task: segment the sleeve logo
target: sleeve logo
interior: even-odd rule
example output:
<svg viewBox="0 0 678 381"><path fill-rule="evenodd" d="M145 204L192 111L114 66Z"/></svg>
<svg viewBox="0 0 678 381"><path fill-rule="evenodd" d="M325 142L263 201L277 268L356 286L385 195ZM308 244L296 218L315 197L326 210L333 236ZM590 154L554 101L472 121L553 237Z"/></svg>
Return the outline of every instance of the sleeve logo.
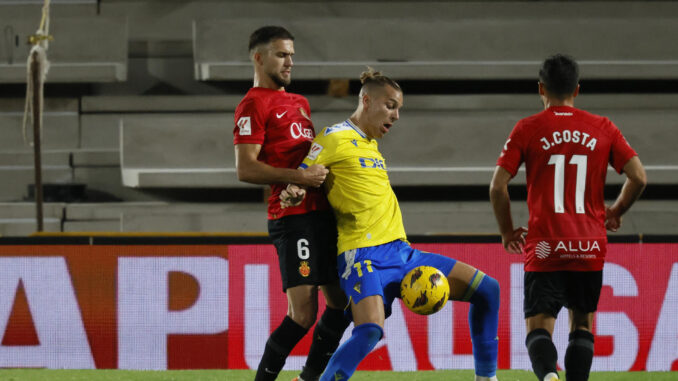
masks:
<svg viewBox="0 0 678 381"><path fill-rule="evenodd" d="M239 135L251 135L251 123L250 118L249 116L246 116L242 117L238 120L237 125L239 128Z"/></svg>
<svg viewBox="0 0 678 381"><path fill-rule="evenodd" d="M307 157L312 160L316 160L318 155L324 148L324 147L319 144L314 142L311 147Z"/></svg>

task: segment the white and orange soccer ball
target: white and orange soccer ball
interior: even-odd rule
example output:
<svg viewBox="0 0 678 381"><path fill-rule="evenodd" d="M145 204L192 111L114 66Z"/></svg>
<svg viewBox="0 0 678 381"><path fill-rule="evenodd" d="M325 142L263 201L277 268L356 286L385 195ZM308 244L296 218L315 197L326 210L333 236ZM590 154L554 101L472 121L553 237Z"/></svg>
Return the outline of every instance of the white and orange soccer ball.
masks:
<svg viewBox="0 0 678 381"><path fill-rule="evenodd" d="M443 308L449 297L450 290L448 281L444 274L436 268L429 266L419 266L408 272L401 282L400 289L401 298L404 304L412 311L418 314L425 315L433 314Z"/></svg>

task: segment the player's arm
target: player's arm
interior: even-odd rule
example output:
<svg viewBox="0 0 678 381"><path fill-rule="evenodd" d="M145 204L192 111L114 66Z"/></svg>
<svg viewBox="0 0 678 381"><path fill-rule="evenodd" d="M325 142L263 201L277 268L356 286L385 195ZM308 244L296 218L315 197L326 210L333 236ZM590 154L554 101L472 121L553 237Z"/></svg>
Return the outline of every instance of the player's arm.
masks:
<svg viewBox="0 0 678 381"><path fill-rule="evenodd" d="M277 168L269 165L259 160L258 157L261 150L261 144L235 144L236 168L237 176L240 181L257 184L292 183L308 187L319 187L324 181L328 171L323 165L316 165L310 166L304 170L285 168Z"/></svg>
<svg viewBox="0 0 678 381"><path fill-rule="evenodd" d="M627 177L620 193L618 197L612 206L606 208L606 228L611 231L617 231L621 224L621 217L641 195L646 186L647 182L646 174L643 166L638 156L634 156L624 165L623 170Z"/></svg>
<svg viewBox="0 0 678 381"><path fill-rule="evenodd" d="M512 177L509 171L500 166L497 166L494 173L490 186L490 198L502 238L502 244L507 252L518 254L522 253L522 246L526 243L523 234L527 232L527 228L521 227L514 229L510 206L510 199L508 191L508 184Z"/></svg>
<svg viewBox="0 0 678 381"><path fill-rule="evenodd" d="M328 168L337 158L336 152L337 144L336 136L327 136L327 134L322 134L314 139L307 155L299 166L300 170L308 170L315 166L320 165L324 168ZM291 182L285 189L281 191L280 198L282 208L299 205L306 195L306 191L303 186Z"/></svg>

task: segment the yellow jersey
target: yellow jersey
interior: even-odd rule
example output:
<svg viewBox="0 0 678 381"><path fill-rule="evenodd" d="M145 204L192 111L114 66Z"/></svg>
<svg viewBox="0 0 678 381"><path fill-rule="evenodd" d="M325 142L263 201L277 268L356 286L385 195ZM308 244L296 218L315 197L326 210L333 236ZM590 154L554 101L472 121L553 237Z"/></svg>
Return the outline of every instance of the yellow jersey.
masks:
<svg viewBox="0 0 678 381"><path fill-rule="evenodd" d="M398 202L388 179L386 163L378 148L377 140L367 138L365 134L348 120L333 126L324 128L315 138L308 154L301 165L303 169L314 164L322 164L330 170L324 185L328 199L335 213L338 232L338 254L348 250L379 245L399 239L407 239Z"/></svg>

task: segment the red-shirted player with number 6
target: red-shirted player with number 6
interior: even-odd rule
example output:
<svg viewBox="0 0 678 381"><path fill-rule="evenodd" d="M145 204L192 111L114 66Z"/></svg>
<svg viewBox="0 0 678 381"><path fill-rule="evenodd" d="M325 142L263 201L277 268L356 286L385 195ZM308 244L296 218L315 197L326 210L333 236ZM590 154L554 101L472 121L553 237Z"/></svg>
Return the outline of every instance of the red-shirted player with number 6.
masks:
<svg viewBox="0 0 678 381"><path fill-rule="evenodd" d="M285 88L291 81L292 56L294 52L293 37L286 29L276 26L258 28L250 37L249 50L254 69L254 85L236 108L234 136L238 180L256 184L270 184L272 189L268 209L268 229L278 254L283 286L288 298L288 314L269 337L256 376L255 381L275 380L290 352L315 322L318 308L318 287L323 291L327 306L313 333L313 340L306 363L299 379L306 381L315 380L323 372L343 333L349 322L344 317L343 308L346 304L345 296L339 287L336 266L337 237L336 222L325 195L318 187L323 183L328 171L323 165L316 165L304 170L297 169L309 150L315 135L308 102L303 96L286 92ZM307 196L300 205L284 209L280 207L279 194L289 182L310 187Z"/></svg>
<svg viewBox="0 0 678 381"><path fill-rule="evenodd" d="M539 72L539 92L546 110L517 122L498 160L490 190L491 199L506 251L519 254L525 249L525 291L524 312L527 325L526 344L534 371L540 381L559 380L556 369L557 353L551 338L558 312L564 306L570 310L570 336L565 358L567 381L587 380L592 362L594 338L591 329L602 285L602 272L606 250L606 229L616 232L621 222L621 216L641 194L646 184L646 175L640 160L616 126L609 119L572 107L579 90L578 64L569 56L555 55L545 60ZM529 217L528 230L522 227L514 229L507 186L523 161L526 165ZM627 178L619 196L611 207L606 208L603 194L608 163L619 173L625 173Z"/></svg>

